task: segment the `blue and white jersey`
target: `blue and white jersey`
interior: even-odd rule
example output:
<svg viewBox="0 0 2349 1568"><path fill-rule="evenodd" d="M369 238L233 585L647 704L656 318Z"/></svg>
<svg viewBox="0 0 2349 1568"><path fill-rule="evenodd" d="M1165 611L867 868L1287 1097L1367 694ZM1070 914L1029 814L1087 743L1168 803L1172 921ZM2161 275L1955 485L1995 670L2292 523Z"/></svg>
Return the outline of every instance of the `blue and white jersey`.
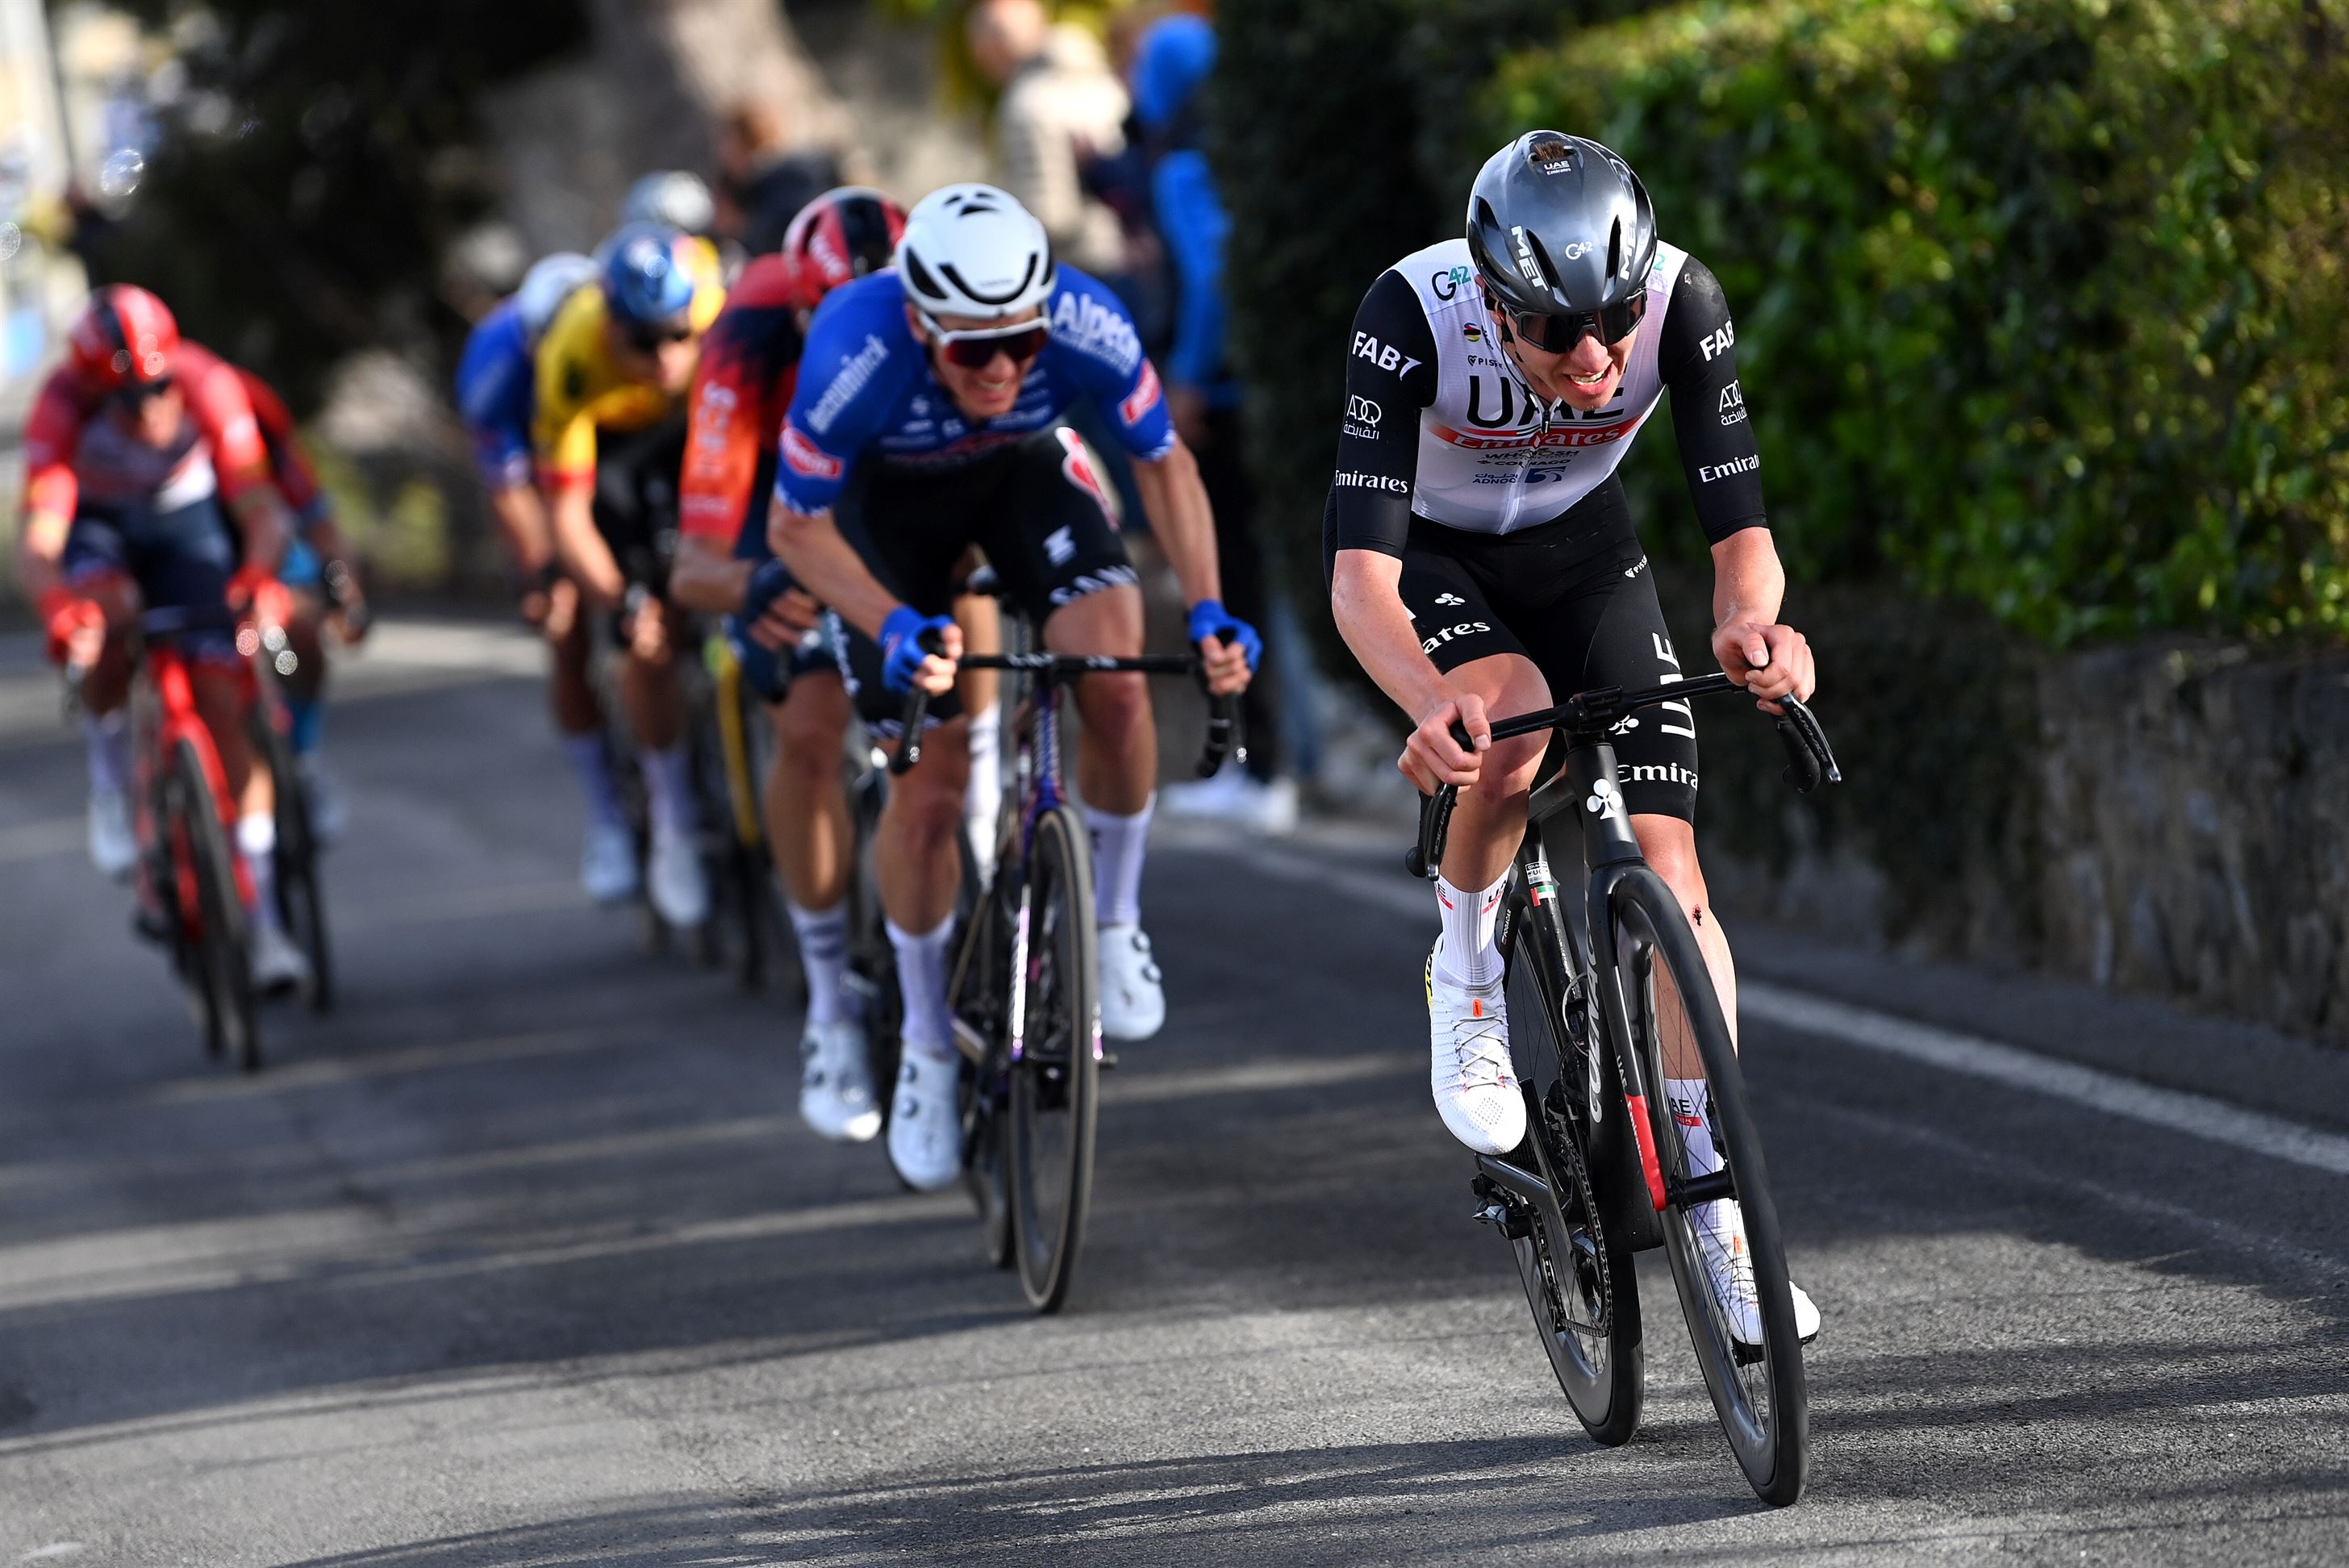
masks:
<svg viewBox="0 0 2349 1568"><path fill-rule="evenodd" d="M805 515L832 506L854 462L868 452L891 468L934 469L962 466L1054 425L1080 397L1091 397L1123 446L1138 459L1157 460L1173 449L1174 436L1161 387L1129 314L1105 284L1063 264L1046 311L1050 338L1024 377L1015 407L1000 418L974 422L963 415L931 371L926 348L907 323L900 278L889 268L840 287L828 295L811 324L797 388L779 439L776 496L783 504Z"/></svg>

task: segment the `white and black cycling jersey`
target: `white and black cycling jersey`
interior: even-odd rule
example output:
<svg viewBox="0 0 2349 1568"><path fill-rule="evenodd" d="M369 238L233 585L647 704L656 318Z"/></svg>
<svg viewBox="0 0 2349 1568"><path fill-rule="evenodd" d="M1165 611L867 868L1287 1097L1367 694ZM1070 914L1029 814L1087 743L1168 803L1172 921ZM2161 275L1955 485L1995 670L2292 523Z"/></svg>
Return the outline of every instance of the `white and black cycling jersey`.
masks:
<svg viewBox="0 0 2349 1568"><path fill-rule="evenodd" d="M1764 521L1758 453L1737 379L1733 327L1717 280L1704 265L1675 246L1660 243L1649 283L1649 305L1616 392L1604 407L1586 413L1533 394L1507 357L1483 300L1465 240L1454 239L1413 253L1379 276L1357 313L1348 362L1347 399L1328 515L1327 550L1359 548L1401 556L1413 515L1468 533L1504 534L1566 520L1559 542L1578 560L1629 538L1630 525L1616 469L1665 390L1672 392L1673 423L1697 515L1710 542Z"/></svg>

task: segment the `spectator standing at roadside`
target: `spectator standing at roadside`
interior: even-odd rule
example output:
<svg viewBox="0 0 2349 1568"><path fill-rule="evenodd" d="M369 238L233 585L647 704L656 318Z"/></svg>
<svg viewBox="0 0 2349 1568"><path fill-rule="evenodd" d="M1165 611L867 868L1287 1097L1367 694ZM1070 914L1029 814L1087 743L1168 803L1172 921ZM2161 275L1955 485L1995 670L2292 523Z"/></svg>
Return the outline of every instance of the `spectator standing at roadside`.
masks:
<svg viewBox="0 0 2349 1568"><path fill-rule="evenodd" d="M719 129L720 199L719 230L752 257L777 251L792 218L815 197L843 183L837 157L826 149L812 147L792 151L787 145L788 123L782 109L768 100L746 99L727 113Z"/></svg>
<svg viewBox="0 0 2349 1568"><path fill-rule="evenodd" d="M1199 96L1216 59L1213 25L1195 15L1174 14L1152 24L1140 40L1130 78L1136 119L1145 134L1153 213L1174 281L1174 339L1163 364L1170 409L1179 432L1195 453L1215 514L1226 601L1233 614L1261 626L1273 625L1253 490L1244 463L1243 389L1225 354L1224 250L1230 226L1202 147ZM1275 682L1294 647L1268 645L1263 670L1242 698L1250 759L1245 775L1227 769L1214 779L1171 786L1162 792L1162 809L1173 813L1213 817L1278 833L1293 827L1297 814L1296 782L1281 773L1281 729Z"/></svg>
<svg viewBox="0 0 2349 1568"><path fill-rule="evenodd" d="M980 0L966 19L970 57L980 72L1002 90L996 115L997 181L1042 222L1057 258L1109 281L1128 271L1122 228L1113 211L1084 190L1078 172L1083 160L1121 151L1128 101L1098 42L1080 27L1050 26L1040 0Z"/></svg>

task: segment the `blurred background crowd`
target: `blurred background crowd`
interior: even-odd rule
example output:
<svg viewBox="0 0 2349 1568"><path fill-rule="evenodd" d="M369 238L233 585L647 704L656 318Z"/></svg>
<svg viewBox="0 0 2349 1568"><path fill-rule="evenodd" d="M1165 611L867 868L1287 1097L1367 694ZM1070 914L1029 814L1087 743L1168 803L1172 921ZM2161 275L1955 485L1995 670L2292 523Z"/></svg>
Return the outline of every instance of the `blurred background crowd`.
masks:
<svg viewBox="0 0 2349 1568"><path fill-rule="evenodd" d="M1224 517L1231 603L1271 633L1253 792L1218 807L1277 831L1304 809L1350 809L1392 754L1322 608L1318 535L1353 307L1381 267L1457 226L1466 179L1491 147L1537 123L1606 140L1646 178L1668 238L1706 258L1727 287L1796 621L1814 638L1853 785L1820 807L1782 801L1765 738L1708 734L1707 822L1729 885L1782 915L1880 941L2036 961L2317 1032L2349 1032L2349 802L2335 785L2349 741L2337 645L2349 623L2349 5L2327 0L1250 0L1244 5L924 0L381 0L363 6L240 0L0 0L0 430L11 433L65 319L90 284L135 280L170 299L188 331L264 372L293 398L382 594L498 600L502 566L444 388L468 327L543 253L591 246L647 169L693 170L711 191L710 232L736 258L771 248L802 201L844 177L911 199L950 179L994 179L1040 214L1062 256L1111 281L1133 307ZM1672 614L1700 626L1702 546L1668 443L1651 443L1626 469Z"/></svg>

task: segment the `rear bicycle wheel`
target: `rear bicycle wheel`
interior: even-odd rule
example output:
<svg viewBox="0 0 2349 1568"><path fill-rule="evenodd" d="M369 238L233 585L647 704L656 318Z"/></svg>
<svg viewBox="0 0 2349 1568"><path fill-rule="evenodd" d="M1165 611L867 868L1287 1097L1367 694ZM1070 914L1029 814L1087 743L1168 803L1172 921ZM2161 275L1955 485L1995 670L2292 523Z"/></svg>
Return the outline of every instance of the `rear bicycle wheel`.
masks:
<svg viewBox="0 0 2349 1568"><path fill-rule="evenodd" d="M250 965L248 930L227 831L202 757L193 740L181 739L173 749L171 791L180 814L171 830L175 843L184 847L197 925L193 944L220 1050L246 1072L258 1071L263 1060Z"/></svg>
<svg viewBox="0 0 2349 1568"><path fill-rule="evenodd" d="M1039 1313L1057 1312L1068 1295L1089 1206L1098 1109L1097 941L1092 881L1083 827L1073 809L1063 805L1038 818L1029 861L1029 945L1026 973L1012 979L1025 989L1019 1058L1009 1064L1008 1151L1014 1243L1023 1286Z"/></svg>
<svg viewBox="0 0 2349 1568"><path fill-rule="evenodd" d="M1504 938L1509 1033L1519 1077L1527 1088L1532 1153L1555 1201L1529 1206L1509 1238L1540 1338L1568 1401L1591 1438L1606 1446L1620 1446L1637 1431L1644 1402L1644 1346L1636 1280L1630 1252L1608 1233L1584 1150L1590 1112L1589 1057L1564 1027L1567 964L1557 933L1526 897L1520 879L1506 905Z"/></svg>
<svg viewBox="0 0 2349 1568"><path fill-rule="evenodd" d="M273 778L277 844L274 854L276 909L288 936L304 950L311 969L305 994L314 1013L331 1012L336 999L333 960L319 877L318 845L303 783L289 741L272 720L266 702L253 707L255 744Z"/></svg>
<svg viewBox="0 0 2349 1568"><path fill-rule="evenodd" d="M1740 1067L1709 971L1678 901L1654 873L1640 870L1618 881L1611 893L1612 959L1638 1058L1647 1077L1650 1130L1669 1194L1691 1180L1685 1150L1662 1089L1666 1032L1685 1031L1703 1065L1713 1104L1712 1129L1732 1197L1740 1204L1762 1338L1758 1346L1739 1341L1703 1255L1696 1231L1698 1205L1674 1196L1661 1215L1664 1244L1699 1365L1731 1449L1758 1497L1780 1507L1799 1498L1807 1470L1807 1395L1782 1243L1759 1137L1745 1098Z"/></svg>

